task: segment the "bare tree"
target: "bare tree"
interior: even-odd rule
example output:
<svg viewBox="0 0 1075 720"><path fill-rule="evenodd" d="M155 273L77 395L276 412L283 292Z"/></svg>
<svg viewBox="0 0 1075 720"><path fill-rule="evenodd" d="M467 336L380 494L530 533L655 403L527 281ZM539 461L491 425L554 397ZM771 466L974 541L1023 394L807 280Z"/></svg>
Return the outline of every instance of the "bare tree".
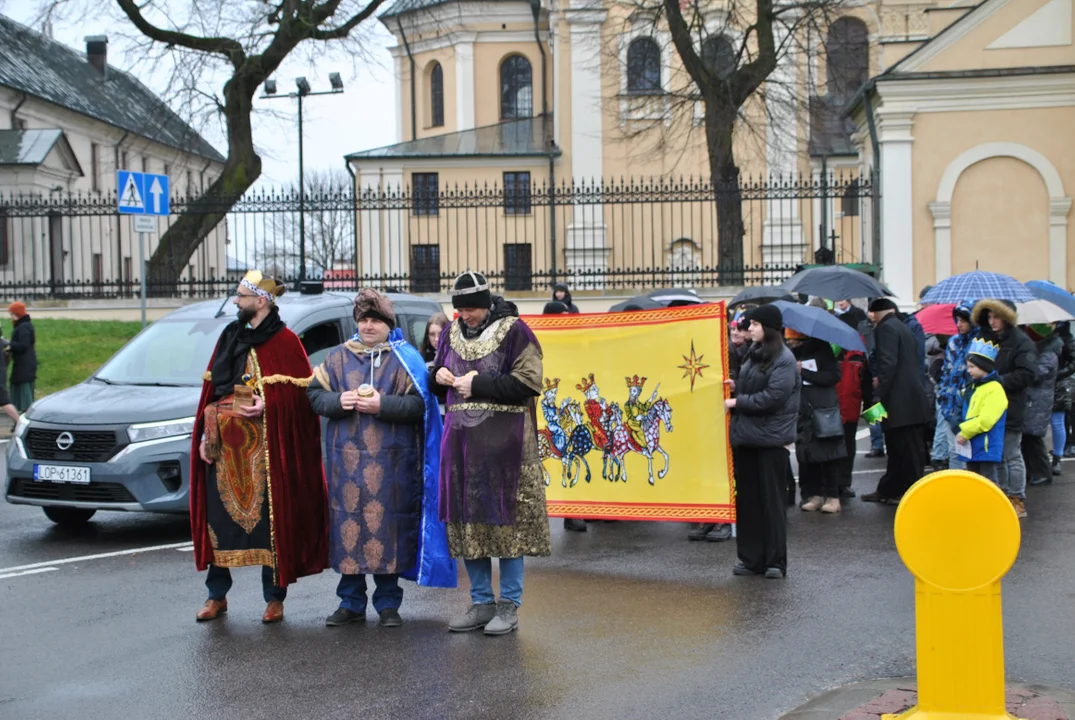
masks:
<svg viewBox="0 0 1075 720"><path fill-rule="evenodd" d="M705 0L620 0L628 27L647 23L653 39L627 51L625 73L635 87L627 86L631 126L625 133L636 138L651 137L650 149L665 154L672 149L669 140L683 153L697 127L703 129L711 183L717 208L717 266L731 284L741 279L744 262L743 240L745 231L739 162L734 143L745 133L762 144L774 141L796 143L799 128L786 120L792 111L809 108L809 83L787 80L775 73L781 60L792 54L800 53L792 62L808 61L821 45L815 42L834 15L849 3L845 0L724 0L718 3ZM661 36L674 48L680 64L668 69L666 83L660 78Z"/></svg>
<svg viewBox="0 0 1075 720"><path fill-rule="evenodd" d="M297 268L304 255L308 268L318 273L334 269L339 263L353 263L355 256L355 213L348 174L342 170L333 169L306 173L305 180L306 196L304 252L300 252L300 231L296 213L272 213L270 227L278 252L277 263L283 262L285 267ZM283 198L297 198L299 191L295 183L284 189Z"/></svg>
<svg viewBox="0 0 1075 720"><path fill-rule="evenodd" d="M129 53L153 70L168 73L170 90L165 97L189 120L210 113L219 118L228 144L223 169L200 198L192 199L162 238L148 264L148 281L164 293L176 285L197 247L260 176L263 165L254 145L252 124L253 100L261 85L296 51L312 58L325 52L330 43L343 46L356 62L367 57L360 27L386 0L158 0L115 0L121 19L132 23L136 30ZM91 17L110 10L88 0L43 0L43 23L63 14Z"/></svg>

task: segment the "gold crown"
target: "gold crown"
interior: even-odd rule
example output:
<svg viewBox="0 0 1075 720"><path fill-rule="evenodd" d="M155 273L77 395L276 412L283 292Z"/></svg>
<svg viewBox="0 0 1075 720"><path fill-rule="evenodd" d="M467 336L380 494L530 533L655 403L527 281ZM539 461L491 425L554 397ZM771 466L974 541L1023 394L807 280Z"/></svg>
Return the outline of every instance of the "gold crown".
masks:
<svg viewBox="0 0 1075 720"><path fill-rule="evenodd" d="M252 291L266 297L271 300L284 294L285 286L274 278L265 276L258 270L251 270L246 273L241 283Z"/></svg>
<svg viewBox="0 0 1075 720"><path fill-rule="evenodd" d="M636 387L641 389L645 383L648 378L644 377L639 378L637 374L632 377L625 378L628 387L631 388Z"/></svg>
<svg viewBox="0 0 1075 720"><path fill-rule="evenodd" d="M553 378L552 380L545 378L543 386L543 392L558 389L558 387L560 380L559 378Z"/></svg>
<svg viewBox="0 0 1075 720"><path fill-rule="evenodd" d="M585 392L592 388L595 384L594 374L590 373L588 377L584 377L581 382L582 383L576 385L576 389L580 391Z"/></svg>

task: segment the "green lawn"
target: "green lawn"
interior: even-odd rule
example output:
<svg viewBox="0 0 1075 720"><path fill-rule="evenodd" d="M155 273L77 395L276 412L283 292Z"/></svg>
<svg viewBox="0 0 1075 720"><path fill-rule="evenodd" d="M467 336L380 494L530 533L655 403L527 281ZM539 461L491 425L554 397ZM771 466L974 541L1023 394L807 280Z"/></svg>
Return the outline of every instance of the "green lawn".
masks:
<svg viewBox="0 0 1075 720"><path fill-rule="evenodd" d="M124 344L141 330L140 322L43 319L33 319L36 335L36 349L39 362L35 395L39 398L83 381L93 373ZM5 320L3 329L4 337L10 339L11 333L11 320Z"/></svg>

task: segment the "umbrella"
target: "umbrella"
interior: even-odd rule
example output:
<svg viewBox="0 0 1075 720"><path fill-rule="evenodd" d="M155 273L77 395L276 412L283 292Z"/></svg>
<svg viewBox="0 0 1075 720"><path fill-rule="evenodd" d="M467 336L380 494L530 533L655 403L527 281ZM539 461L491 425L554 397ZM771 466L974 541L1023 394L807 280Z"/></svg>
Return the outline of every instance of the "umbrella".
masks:
<svg viewBox="0 0 1075 720"><path fill-rule="evenodd" d="M958 303L967 300L978 300L985 299L1008 300L1016 303L1027 302L1035 298L1028 288L1010 276L1001 274L976 270L947 278L941 281L922 298L922 304Z"/></svg>
<svg viewBox="0 0 1075 720"><path fill-rule="evenodd" d="M692 290L666 288L657 289L611 306L609 312L621 312L639 310L655 309L667 307L697 304L702 304L707 302Z"/></svg>
<svg viewBox="0 0 1075 720"><path fill-rule="evenodd" d="M841 320L820 308L783 301L776 301L771 303L781 310L784 325L804 335L834 344L847 350L866 352L866 348L860 335Z"/></svg>
<svg viewBox="0 0 1075 720"><path fill-rule="evenodd" d="M853 269L840 266L826 266L803 270L782 283L779 287L788 292L810 295L832 300L840 300L858 298L870 298L895 295L890 290L869 275Z"/></svg>
<svg viewBox="0 0 1075 720"><path fill-rule="evenodd" d="M1075 297L1070 293L1061 287L1046 281L1029 281L1026 286L1034 296L1040 299L1046 300L1070 313L1075 317Z"/></svg>
<svg viewBox="0 0 1075 720"><path fill-rule="evenodd" d="M1074 320L1075 316L1058 306L1047 300L1038 299L1029 302L1017 304L1018 316L1019 325L1049 324Z"/></svg>
<svg viewBox="0 0 1075 720"><path fill-rule="evenodd" d="M764 304L777 300L781 300L790 302L794 302L795 298L789 293L779 287L771 286L755 286L746 288L737 294L728 304L728 308L733 308L739 305L750 303Z"/></svg>
<svg viewBox="0 0 1075 720"><path fill-rule="evenodd" d="M957 328L952 312L956 304L938 304L930 305L915 313L915 317L921 325L926 335L944 335L949 336L957 334Z"/></svg>

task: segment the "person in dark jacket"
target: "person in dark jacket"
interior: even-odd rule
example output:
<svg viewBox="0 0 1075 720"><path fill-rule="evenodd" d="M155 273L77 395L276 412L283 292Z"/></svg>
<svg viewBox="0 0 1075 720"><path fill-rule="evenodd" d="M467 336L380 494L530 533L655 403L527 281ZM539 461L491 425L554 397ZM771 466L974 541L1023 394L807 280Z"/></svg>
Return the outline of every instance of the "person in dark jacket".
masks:
<svg viewBox="0 0 1075 720"><path fill-rule="evenodd" d="M786 447L795 441L799 402L799 376L794 356L782 340L783 319L779 307L764 305L751 311L749 331L753 345L736 381L727 380L736 396L725 401L725 406L732 413L730 432L736 475L737 550L738 562L732 570L735 575L763 575L771 579L783 578L787 572L785 474L788 461Z"/></svg>
<svg viewBox="0 0 1075 720"><path fill-rule="evenodd" d="M1024 331L1035 344L1037 357L1035 382L1027 389L1027 410L1024 425L1021 447L1029 485L1037 486L1052 483L1050 456L1045 441L1045 436L1049 429L1053 408L1056 382L1063 345L1052 324L1026 326Z"/></svg>
<svg viewBox="0 0 1075 720"><path fill-rule="evenodd" d="M917 343L912 330L903 322L893 301L887 298L881 298L872 302L869 308L870 321L875 325L876 361L874 383L874 399L882 404L888 415L881 421L888 453L886 473L882 477L875 492L861 496L863 501L897 504L907 490L921 478L925 462L925 445L922 433L931 416L923 383Z"/></svg>
<svg viewBox="0 0 1075 720"><path fill-rule="evenodd" d="M552 301L563 303L567 308L567 312L571 314L580 314L579 308L573 303L571 293L567 285L563 283L556 283L553 288L553 292Z"/></svg>
<svg viewBox="0 0 1075 720"><path fill-rule="evenodd" d="M436 355L437 348L440 337L444 330L450 326L450 322L447 317L443 312L438 312L431 316L427 322L426 327L421 345L419 349L428 367L431 367Z"/></svg>
<svg viewBox="0 0 1075 720"><path fill-rule="evenodd" d="M874 333L875 329L872 323L867 319L859 323L858 331L867 349L865 372L863 379L864 391L863 395L864 407L869 407L873 404L872 399L873 380L876 366L876 345ZM884 458L886 454L883 432L880 423L868 425L871 450L866 454L866 458Z"/></svg>
<svg viewBox="0 0 1075 720"><path fill-rule="evenodd" d="M1051 418L1051 431L1053 448L1051 474L1058 477L1062 471L1061 462L1066 450L1067 437L1067 415L1072 409L1073 382L1075 382L1075 337L1072 336L1069 322L1057 323L1056 335L1061 341L1062 349L1054 392L1054 403Z"/></svg>
<svg viewBox="0 0 1075 720"><path fill-rule="evenodd" d="M33 402L37 368L37 358L35 348L35 331L29 314L24 303L17 301L9 305L9 311L14 323L11 340L7 347L12 363L10 382L10 393L12 401L19 413L24 413Z"/></svg>
<svg viewBox="0 0 1075 720"><path fill-rule="evenodd" d="M846 299L835 301L833 309L833 314L850 327L857 330L860 325L867 321L865 312L860 308L852 304L852 300Z"/></svg>
<svg viewBox="0 0 1075 720"><path fill-rule="evenodd" d="M839 399L836 388L840 378L840 368L829 344L817 339L807 337L791 329L785 329L785 337L796 359L801 379L800 401L796 437L796 451L799 467L799 486L804 499L799 508L808 512L819 510L825 513L837 513L841 510L839 494L841 460L847 456L842 432L831 438L817 438L815 415L822 410L839 410Z"/></svg>
<svg viewBox="0 0 1075 720"><path fill-rule="evenodd" d="M7 387L7 383L0 383L0 411L7 415L12 421L15 427L17 426L20 414L12 402ZM2 337L2 331L0 331L0 370L5 378L7 377L8 355L7 349L10 342Z"/></svg>
<svg viewBox="0 0 1075 720"><path fill-rule="evenodd" d="M1000 346L1000 353L996 362L996 372L1008 398L1008 411L1005 430L1003 466L999 474L1000 487L1010 499L1019 517L1026 517L1025 501L1026 471L1021 450L1021 441L1027 409L1027 389L1033 384L1036 374L1036 351L1032 342L1022 330L1017 327L1017 312L1014 302L986 299L977 303L972 314L972 322L980 327L982 336Z"/></svg>

